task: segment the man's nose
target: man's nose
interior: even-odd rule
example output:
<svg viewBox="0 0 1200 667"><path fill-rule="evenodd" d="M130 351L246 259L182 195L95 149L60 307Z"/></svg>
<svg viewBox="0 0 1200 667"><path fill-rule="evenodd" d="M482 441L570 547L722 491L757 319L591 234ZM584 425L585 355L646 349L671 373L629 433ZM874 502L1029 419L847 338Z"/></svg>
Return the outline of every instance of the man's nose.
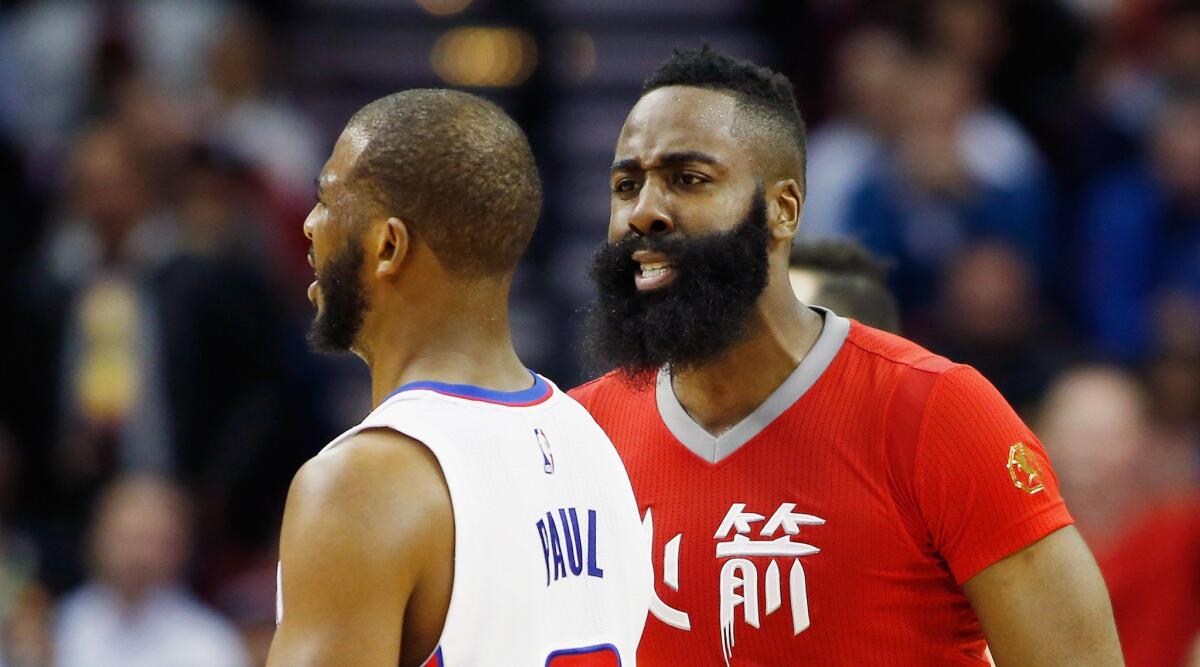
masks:
<svg viewBox="0 0 1200 667"><path fill-rule="evenodd" d="M648 236L668 233L674 230L674 224L667 208L666 198L660 188L649 182L643 186L638 195L638 200L628 220L629 231L640 236Z"/></svg>

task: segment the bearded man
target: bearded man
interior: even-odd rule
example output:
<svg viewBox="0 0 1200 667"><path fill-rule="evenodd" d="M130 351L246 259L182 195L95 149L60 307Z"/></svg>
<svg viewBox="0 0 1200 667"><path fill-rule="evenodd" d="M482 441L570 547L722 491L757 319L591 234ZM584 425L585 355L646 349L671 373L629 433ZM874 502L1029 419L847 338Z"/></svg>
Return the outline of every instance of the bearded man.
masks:
<svg viewBox="0 0 1200 667"><path fill-rule="evenodd" d="M988 646L1000 665L1112 665L1122 663L1109 601L1093 557L1073 527L1042 445L980 374L898 337L798 302L788 280L788 257L804 202L805 130L788 80L771 71L705 48L677 53L650 77L622 129L611 171L611 215L607 245L598 252L592 269L599 296L589 320L588 347L617 370L572 392L615 443L630 474L657 570L651 612L638 654L643 663L657 665L984 665Z"/></svg>

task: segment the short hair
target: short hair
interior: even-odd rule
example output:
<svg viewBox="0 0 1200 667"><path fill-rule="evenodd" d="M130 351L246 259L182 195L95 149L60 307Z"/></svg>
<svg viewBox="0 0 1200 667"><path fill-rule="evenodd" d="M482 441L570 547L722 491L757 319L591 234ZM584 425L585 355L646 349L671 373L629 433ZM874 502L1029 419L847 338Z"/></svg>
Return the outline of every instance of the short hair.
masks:
<svg viewBox="0 0 1200 667"><path fill-rule="evenodd" d="M464 278L481 278L513 271L528 245L541 212L542 187L528 139L517 123L496 105L477 96L449 89L413 89L389 95L365 106L352 117L348 125L366 131L367 143L355 165L355 177L361 176L371 189L376 201L388 214L398 216L427 244L447 271Z"/></svg>
<svg viewBox="0 0 1200 667"><path fill-rule="evenodd" d="M643 83L642 96L656 89L672 86L697 87L731 94L737 101L738 107L754 130L768 134L772 140L768 144L773 152L792 148L778 170L798 179L801 189L805 188L807 143L805 123L796 101L793 85L787 77L766 67L719 52L706 43L695 49L676 49Z"/></svg>
<svg viewBox="0 0 1200 667"><path fill-rule="evenodd" d="M848 239L799 239L793 244L789 261L790 268L810 271L817 275L819 283L814 301L816 305L826 306L838 314L850 317L870 326L897 334L900 328L899 309L895 298L887 287L888 263L877 258L862 246Z"/></svg>

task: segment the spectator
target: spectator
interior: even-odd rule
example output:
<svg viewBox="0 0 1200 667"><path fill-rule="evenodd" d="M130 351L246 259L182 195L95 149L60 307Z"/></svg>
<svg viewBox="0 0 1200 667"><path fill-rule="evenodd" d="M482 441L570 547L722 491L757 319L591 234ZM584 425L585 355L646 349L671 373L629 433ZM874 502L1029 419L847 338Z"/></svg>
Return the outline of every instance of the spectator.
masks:
<svg viewBox="0 0 1200 667"><path fill-rule="evenodd" d="M1200 94L1182 91L1164 104L1155 116L1144 158L1099 176L1085 195L1083 205L1083 269L1080 277L1085 319L1094 338L1103 351L1125 361L1143 361L1154 347L1154 306L1166 293L1179 293L1200 304Z"/></svg>
<svg viewBox="0 0 1200 667"><path fill-rule="evenodd" d="M1154 491L1141 461L1152 444L1146 392L1131 375L1115 367L1085 364L1062 374L1049 389L1037 415L1038 432L1059 473L1060 487L1076 521L1076 525L1095 553L1105 554L1151 500Z"/></svg>
<svg viewBox="0 0 1200 667"><path fill-rule="evenodd" d="M1158 446L1145 461L1158 490L1157 496L1162 500L1178 499L1200 492L1200 350L1189 350L1166 348L1153 358L1146 368L1146 373Z"/></svg>
<svg viewBox="0 0 1200 667"><path fill-rule="evenodd" d="M178 487L160 477L140 476L122 478L106 489L99 502L91 530L91 569L89 581L61 603L54 638L57 667L160 667L164 665L206 667L242 667L250 664L236 629L184 589L181 575L190 550L187 502Z"/></svg>
<svg viewBox="0 0 1200 667"><path fill-rule="evenodd" d="M800 232L805 239L845 235L851 231L850 208L852 198L863 186L874 164L883 158L896 130L896 107L904 95L901 78L909 52L903 40L898 34L883 28L867 27L850 34L840 46L835 63L837 106L834 116L814 130L809 139L808 154L809 164L804 211Z"/></svg>
<svg viewBox="0 0 1200 667"><path fill-rule="evenodd" d="M889 160L881 161L851 204L851 233L879 255L899 262L894 284L904 312L926 306L938 273L969 244L981 240L1001 240L1020 250L1039 274L1048 249L1046 218L1050 201L1040 159L1031 142L1011 118L980 100L978 74L956 61L924 56L913 63L904 79L905 99L900 103L897 142Z"/></svg>
<svg viewBox="0 0 1200 667"><path fill-rule="evenodd" d="M274 254L273 260L289 282L302 280L305 285L312 275L306 260L308 245L302 234L296 234L296 221L303 219L312 202L313 174L319 172L323 160L316 127L272 86L274 65L273 36L263 24L246 15L238 14L227 18L207 59L208 96L205 131L214 146L254 169L260 177L266 208L266 233L271 242L266 249Z"/></svg>
<svg viewBox="0 0 1200 667"><path fill-rule="evenodd" d="M1116 10L1104 17L1094 57L1092 92L1101 113L1118 132L1130 137L1139 137L1149 131L1159 108L1174 90L1200 85L1200 6L1188 0L1167 0L1163 2L1134 3L1117 3Z"/></svg>
<svg viewBox="0 0 1200 667"><path fill-rule="evenodd" d="M217 143L263 171L272 185L292 194L300 194L305 201L311 198L312 174L319 170L322 160L315 127L270 87L273 64L272 36L263 25L246 15L236 15L226 19L208 55L206 72L211 116L209 133Z"/></svg>
<svg viewBox="0 0 1200 667"><path fill-rule="evenodd" d="M900 325L898 307L887 287L887 265L853 242L839 239L794 241L790 257L789 276L793 290L799 300L807 304L824 306L845 317L850 317L866 325L898 334Z"/></svg>
<svg viewBox="0 0 1200 667"><path fill-rule="evenodd" d="M1200 645L1200 495L1166 504L1148 511L1107 556L1099 559L1109 590L1125 660L1128 667L1195 667Z"/></svg>
<svg viewBox="0 0 1200 667"><path fill-rule="evenodd" d="M980 243L968 247L947 266L939 290L936 325L929 332L927 322L917 322L914 326L937 352L971 365L984 374L1019 411L1026 412L1040 399L1047 386L1062 364L1066 352L1058 348L1057 341L1051 336L1035 280L1035 272L1029 261L1004 243Z"/></svg>
<svg viewBox="0 0 1200 667"><path fill-rule="evenodd" d="M147 177L157 165L145 161L121 128L105 122L83 135L76 149L67 200L70 216L59 225L42 262L26 278L29 289L18 312L25 323L11 349L0 350L13 372L0 376L21 419L14 423L30 480L23 500L39 515L63 522L66 534L77 533L79 519L98 487L117 474L134 471L168 471L201 489L205 550L229 543L260 545L273 530L286 485L298 464L317 450L327 431L308 399L309 384L293 381L307 367L300 333L287 328L279 305L263 275L267 268L232 250L254 228L251 206L230 213L229 201L237 201L236 179L223 167L197 159L176 186L184 191L182 215L172 211ZM47 572L56 585L73 578L72 567L62 564Z"/></svg>
<svg viewBox="0 0 1200 667"><path fill-rule="evenodd" d="M136 73L146 75L154 86L186 99L192 91L198 90L202 75L200 54L204 51L227 8L223 0L152 0L100 2L76 2L69 0L42 0L20 3L9 17L8 34L10 38L5 62L13 79L17 135L34 154L57 154L90 112L107 100L117 86Z"/></svg>

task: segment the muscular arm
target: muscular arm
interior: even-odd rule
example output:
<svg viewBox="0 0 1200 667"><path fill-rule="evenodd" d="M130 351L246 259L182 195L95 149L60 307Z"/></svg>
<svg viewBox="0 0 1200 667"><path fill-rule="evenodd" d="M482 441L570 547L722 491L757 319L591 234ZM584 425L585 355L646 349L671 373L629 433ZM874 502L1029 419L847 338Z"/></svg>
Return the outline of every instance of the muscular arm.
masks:
<svg viewBox="0 0 1200 667"><path fill-rule="evenodd" d="M282 618L271 647L267 667L321 667L352 664L367 667L420 664L436 644L448 605L453 551L453 518L448 489L435 458L423 445L397 433L381 429L360 432L334 449L307 462L297 474L289 492L281 536Z"/></svg>
<svg viewBox="0 0 1200 667"><path fill-rule="evenodd" d="M1108 593L1092 555L1074 527L1066 527L991 565L966 582L963 588L981 622L997 666L1102 666L1123 664Z"/></svg>

